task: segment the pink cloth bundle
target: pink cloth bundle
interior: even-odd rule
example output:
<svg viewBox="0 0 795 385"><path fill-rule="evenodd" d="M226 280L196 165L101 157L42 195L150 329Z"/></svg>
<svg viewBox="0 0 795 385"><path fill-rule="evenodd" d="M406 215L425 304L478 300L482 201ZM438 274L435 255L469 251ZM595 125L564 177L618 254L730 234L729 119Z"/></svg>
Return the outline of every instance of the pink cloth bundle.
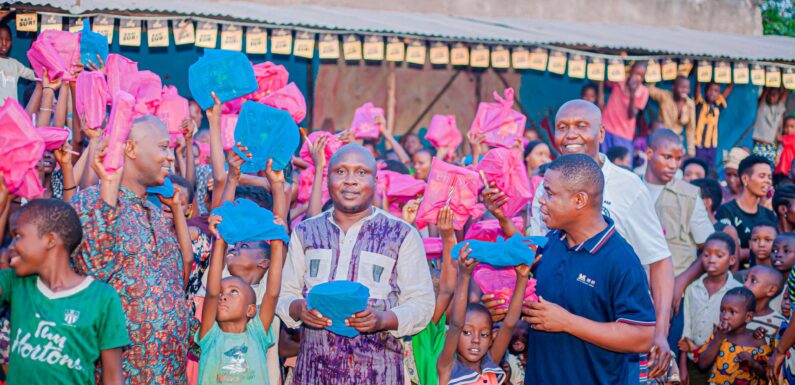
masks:
<svg viewBox="0 0 795 385"><path fill-rule="evenodd" d="M35 129L44 142L46 151L52 151L60 148L69 138L71 133L68 129L59 127L39 127Z"/></svg>
<svg viewBox="0 0 795 385"><path fill-rule="evenodd" d="M356 138L363 139L376 139L379 137L381 128L382 121L375 119L378 117L384 118L384 109L374 106L372 102L368 102L355 110L354 116L351 124L351 128L354 132Z"/></svg>
<svg viewBox="0 0 795 385"><path fill-rule="evenodd" d="M486 153L478 164L476 168L484 173L489 183L493 182L500 191L504 193L509 200L502 208L503 213L507 216L513 216L529 203L533 198L534 190L531 190L524 161L518 151L504 148L494 148Z"/></svg>
<svg viewBox="0 0 795 385"><path fill-rule="evenodd" d="M436 223L438 213L441 208L448 205L453 212L454 229L461 230L467 220L473 212L478 200L478 193L482 186L481 179L477 172L461 167L449 164L439 159L434 157L432 162L424 197L419 207L416 219L417 228L423 229L429 223Z"/></svg>
<svg viewBox="0 0 795 385"><path fill-rule="evenodd" d="M404 202L416 198L425 191L425 182L417 179L412 176L388 170L378 170L377 174L378 178L377 188L377 192L380 197L386 196L390 201L395 201Z"/></svg>
<svg viewBox="0 0 795 385"><path fill-rule="evenodd" d="M156 116L164 122L168 128L168 131L171 138L172 146L175 144L177 138L184 134L181 129L182 122L189 117L189 103L187 99L180 96L176 87L172 86L163 87L160 105L157 110Z"/></svg>
<svg viewBox="0 0 795 385"><path fill-rule="evenodd" d="M464 237L465 240L477 240L491 242L496 242L499 235L504 238L508 238L502 230L498 220L487 220L477 222L471 225L467 231ZM523 227L523 220L519 217L514 217L512 220L515 226L520 229Z"/></svg>
<svg viewBox="0 0 795 385"><path fill-rule="evenodd" d="M463 140L462 134L457 127L456 120L454 115L444 115L436 114L432 119L424 139L428 141L436 148L449 148L454 151L456 150Z"/></svg>
<svg viewBox="0 0 795 385"><path fill-rule="evenodd" d="M297 124L304 120L307 108L305 98L294 82L291 82L287 85L271 93L259 100L260 103L279 109L286 111L289 113L295 122Z"/></svg>
<svg viewBox="0 0 795 385"><path fill-rule="evenodd" d="M226 151L231 150L235 145L234 133L237 122L239 115L235 114L222 114L220 122L221 124L222 141L223 149Z"/></svg>
<svg viewBox="0 0 795 385"><path fill-rule="evenodd" d="M132 86L137 81L138 63L118 54L109 54L106 63L106 73L109 95L116 95L120 90L135 95L136 93Z"/></svg>
<svg viewBox="0 0 795 385"><path fill-rule="evenodd" d="M124 150L132 125L134 113L135 99L131 94L120 90L113 99L113 103L107 124L105 129L103 135L107 141L108 145L103 161L103 165L106 171L110 173L114 172L123 166L124 162Z"/></svg>
<svg viewBox="0 0 795 385"><path fill-rule="evenodd" d="M210 156L210 145L207 143L198 142L194 142L194 144L198 146L199 150L199 163L202 165L206 165L210 164L209 160Z"/></svg>
<svg viewBox="0 0 795 385"><path fill-rule="evenodd" d="M308 141L314 144L321 137L330 137L324 149L324 153L327 164L332 155L345 144L339 141L339 136L331 134L325 131L315 131L307 135ZM314 163L307 142L304 142L299 151L299 157L308 163L314 165Z"/></svg>
<svg viewBox="0 0 795 385"><path fill-rule="evenodd" d="M43 191L37 171L37 166L42 157L45 150L45 143L34 127L30 118L23 107L15 100L8 97L0 108L0 160L0 171L3 175L4 182L10 193L28 199L32 199L41 195Z"/></svg>
<svg viewBox="0 0 795 385"><path fill-rule="evenodd" d="M265 62L253 65L254 74L259 88L254 92L243 97L246 99L258 101L265 97L269 94L286 86L288 82L289 74L283 65L277 65L271 62Z"/></svg>
<svg viewBox="0 0 795 385"><path fill-rule="evenodd" d="M443 247L443 243L441 238L435 237L429 238L422 238L424 248L426 253L426 259L438 259L442 257Z"/></svg>
<svg viewBox="0 0 795 385"><path fill-rule="evenodd" d="M42 32L34 42L27 54L32 67L37 77L41 78L43 75L43 69L46 69L50 80L60 78L70 81L76 80L71 74L71 69L72 65L80 63L80 34L66 31L48 30Z"/></svg>
<svg viewBox="0 0 795 385"><path fill-rule="evenodd" d="M238 114L242 108L243 98L236 98L222 104L222 114Z"/></svg>
<svg viewBox="0 0 795 385"><path fill-rule="evenodd" d="M79 117L85 118L86 125L90 128L98 128L102 126L106 116L106 107L110 98L108 91L108 86L104 75L98 71L82 71L78 77L76 82L75 99L75 106Z"/></svg>
<svg viewBox="0 0 795 385"><path fill-rule="evenodd" d="M132 86L135 91L130 93L135 96L137 103L143 103L150 114L155 114L161 102L162 92L162 82L160 76L148 70L146 71L140 71L136 74L136 78Z"/></svg>
<svg viewBox="0 0 795 385"><path fill-rule="evenodd" d="M512 109L514 102L514 90L508 87L505 91L505 97L503 98L495 91L493 95L496 101L495 103L481 102L478 107L475 117L471 126L470 131L474 133L484 133L486 136L485 142L487 145L500 147L511 148L518 138L522 137L526 122L526 117L522 114Z"/></svg>
<svg viewBox="0 0 795 385"><path fill-rule="evenodd" d="M508 267L509 268L496 269L488 265L482 264L475 268L473 275L475 281L484 294L494 294L496 299L504 300L504 303L496 307L498 308L508 308L516 283L516 273L514 268ZM537 302L538 298L536 294L536 280L530 277L525 291L524 300Z"/></svg>
<svg viewBox="0 0 795 385"><path fill-rule="evenodd" d="M299 174L298 181L299 185L298 189L297 200L300 203L305 203L309 201L311 196L311 191L313 184L316 170L314 166L309 166ZM321 205L330 199L330 197L327 186L327 169L322 172L324 172L322 184L322 192Z"/></svg>

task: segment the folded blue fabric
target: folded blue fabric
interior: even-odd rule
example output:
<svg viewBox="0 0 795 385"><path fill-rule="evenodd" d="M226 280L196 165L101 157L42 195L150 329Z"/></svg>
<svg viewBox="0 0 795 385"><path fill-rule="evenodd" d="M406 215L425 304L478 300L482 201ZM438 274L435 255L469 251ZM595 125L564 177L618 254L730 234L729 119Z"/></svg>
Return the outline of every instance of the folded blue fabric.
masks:
<svg viewBox="0 0 795 385"><path fill-rule="evenodd" d="M289 237L285 228L274 223L274 214L270 211L261 207L252 201L240 198L232 202L226 202L212 211L212 215L219 215L222 219L221 223L217 227L218 231L222 238L229 244L234 244L240 242L253 242L267 240L281 240L285 243L289 243Z"/></svg>
<svg viewBox="0 0 795 385"><path fill-rule="evenodd" d="M359 332L353 328L345 325L345 320L353 315L366 309L370 293L368 288L361 283L344 280L332 281L314 286L307 295L308 309L316 309L325 317L331 319L333 325L325 329L339 335L351 338L359 335Z"/></svg>
<svg viewBox="0 0 795 385"><path fill-rule="evenodd" d="M108 42L106 37L91 30L90 21L87 19L83 19L83 28L80 33L81 34L80 43L80 51L81 63L87 67L89 61L99 68L101 64L97 58L97 55L102 58L103 62L106 61L109 53Z"/></svg>
<svg viewBox="0 0 795 385"><path fill-rule="evenodd" d="M454 246L451 252L453 260L457 258L464 244L468 243L472 251L469 257L497 268L512 267L522 264L531 266L535 258L536 254L527 246L532 245L542 248L546 245L548 238L539 236L524 236L516 234L506 241L503 237L498 237L497 242L490 242L474 240L468 240L461 242Z"/></svg>
<svg viewBox="0 0 795 385"><path fill-rule="evenodd" d="M233 150L246 160L241 167L242 173L254 173L266 169L268 160L273 159L273 170L282 171L290 162L299 144L300 134L298 127L288 112L252 101L246 101L242 107L234 131L235 142L244 145L253 156L250 160L235 146Z"/></svg>
<svg viewBox="0 0 795 385"><path fill-rule="evenodd" d="M169 177L166 177L163 184L159 186L155 186L146 188L147 194L152 195L159 195L165 198L172 198L175 193L175 189L172 182Z"/></svg>
<svg viewBox="0 0 795 385"><path fill-rule="evenodd" d="M246 55L240 52L206 49L205 54L196 62L190 66L188 76L189 86L192 96L204 111L215 104L210 92L215 92L221 103L229 101L256 91L258 87L253 68Z"/></svg>

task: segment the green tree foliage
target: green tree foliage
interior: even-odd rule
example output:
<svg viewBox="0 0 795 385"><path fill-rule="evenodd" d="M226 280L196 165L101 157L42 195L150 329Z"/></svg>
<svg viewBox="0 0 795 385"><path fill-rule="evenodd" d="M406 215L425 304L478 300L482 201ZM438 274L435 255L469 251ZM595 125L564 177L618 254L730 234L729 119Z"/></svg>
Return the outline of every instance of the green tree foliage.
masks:
<svg viewBox="0 0 795 385"><path fill-rule="evenodd" d="M782 35L795 37L795 0L763 0L761 5L764 33L766 35Z"/></svg>

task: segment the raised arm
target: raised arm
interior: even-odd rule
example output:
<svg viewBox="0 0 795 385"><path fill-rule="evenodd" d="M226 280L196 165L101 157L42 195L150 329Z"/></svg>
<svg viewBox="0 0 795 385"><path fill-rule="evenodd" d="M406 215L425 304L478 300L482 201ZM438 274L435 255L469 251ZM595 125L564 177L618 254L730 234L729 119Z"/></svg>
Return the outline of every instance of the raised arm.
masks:
<svg viewBox="0 0 795 385"><path fill-rule="evenodd" d="M308 204L308 208L306 217L309 218L317 215L321 213L323 204L322 197L323 177L326 167L325 148L329 140L327 136L321 136L313 143L307 141L307 145L310 150L313 161L315 165L314 170L314 174L312 187Z"/></svg>
<svg viewBox="0 0 795 385"><path fill-rule="evenodd" d="M379 117L380 121L380 133L384 136L387 146L392 148L400 161L407 165L411 163L411 158L405 150L394 137L391 131L388 131L386 121L381 117Z"/></svg>
<svg viewBox="0 0 795 385"><path fill-rule="evenodd" d="M281 288L282 272L284 266L285 254L284 244L282 240L272 240L270 244L271 248L271 263L268 272L267 284L266 291L260 306L259 316L263 326L268 330L273 320ZM278 223L288 229L284 221L287 211L287 207L284 189L284 175L282 171L272 171L272 160L269 159L266 171L266 175L272 188L274 215Z"/></svg>
<svg viewBox="0 0 795 385"><path fill-rule="evenodd" d="M509 238L514 235L521 232L515 225L512 219L503 214L502 208L510 199L496 187L494 182L491 182L489 187L485 189L482 194L487 208L498 221L506 237Z"/></svg>
<svg viewBox="0 0 795 385"><path fill-rule="evenodd" d="M75 179L72 161L71 145L69 143L65 142L60 148L53 151L54 156L61 168L63 179L63 200L68 201L77 193L77 182Z"/></svg>
<svg viewBox="0 0 795 385"><path fill-rule="evenodd" d="M449 328L445 337L444 347L437 361L437 368L439 379L439 384L447 384L450 378L451 372L455 359L458 343L465 324L469 287L472 273L478 262L473 259L469 258L471 251L467 243L461 249L458 259L458 277L449 323Z"/></svg>
<svg viewBox="0 0 795 385"><path fill-rule="evenodd" d="M221 290L222 271L224 266L224 257L226 253L227 245L225 241L217 234L216 226L221 222L221 218L213 215L209 218L210 228L216 235L216 239L213 246L209 268L207 272L207 280L206 293L203 305L199 340L203 339L206 334L211 330L216 321L216 316Z"/></svg>
<svg viewBox="0 0 795 385"><path fill-rule="evenodd" d="M507 314L490 349L490 353L494 362L501 362L504 355L507 349L510 344L513 332L520 318L523 304L525 291L528 283L528 279L531 267L524 265L515 266L516 276L516 283Z"/></svg>
<svg viewBox="0 0 795 385"><path fill-rule="evenodd" d="M706 348L698 355L698 366L703 371L710 369L714 363L720 351L720 346L725 338L731 326L724 324L719 325L713 325L713 334L708 341Z"/></svg>
<svg viewBox="0 0 795 385"><path fill-rule="evenodd" d="M443 243L442 258L442 262L439 292L436 299L435 309L432 319L433 324L438 323L442 316L447 311L455 291L457 276L457 268L451 254L452 249L457 243L453 225L453 216L452 211L449 206L445 206L439 211L437 223Z"/></svg>
<svg viewBox="0 0 795 385"><path fill-rule="evenodd" d="M52 125L55 127L65 127L66 123L69 104L70 98L70 82L64 81L61 84L58 94L58 101L55 106L55 112Z"/></svg>
<svg viewBox="0 0 795 385"><path fill-rule="evenodd" d="M165 198L158 195L161 203L170 207L172 211L173 222L175 233L181 252L183 263L183 273L184 287L187 288L188 282L194 259L193 249L189 229L183 208L179 201L180 199L180 188L175 186L175 194L170 198Z"/></svg>
<svg viewBox="0 0 795 385"><path fill-rule="evenodd" d="M186 151L186 159L185 170L180 170L184 172L184 176L194 187L196 184L196 170L193 148L194 123L190 118L186 118L182 123L181 128L184 136Z"/></svg>

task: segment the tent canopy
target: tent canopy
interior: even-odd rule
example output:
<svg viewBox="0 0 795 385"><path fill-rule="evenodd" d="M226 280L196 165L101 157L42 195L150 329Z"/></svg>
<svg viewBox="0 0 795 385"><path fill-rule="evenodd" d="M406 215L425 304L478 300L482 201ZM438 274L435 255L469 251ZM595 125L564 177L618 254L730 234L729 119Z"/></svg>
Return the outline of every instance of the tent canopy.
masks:
<svg viewBox="0 0 795 385"><path fill-rule="evenodd" d="M56 8L77 15L107 12L116 13L153 13L165 16L206 17L240 22L260 23L275 27L281 26L318 32L380 34L424 38L432 40L474 43L516 45L554 45L643 51L656 54L695 56L741 60L795 62L795 38L779 36L753 36L691 30L679 27L653 27L637 25L592 23L514 18L483 18L424 13L411 13L309 5L277 6L241 1L212 2L205 0L177 1L147 0L52 0L11 2L9 4Z"/></svg>

